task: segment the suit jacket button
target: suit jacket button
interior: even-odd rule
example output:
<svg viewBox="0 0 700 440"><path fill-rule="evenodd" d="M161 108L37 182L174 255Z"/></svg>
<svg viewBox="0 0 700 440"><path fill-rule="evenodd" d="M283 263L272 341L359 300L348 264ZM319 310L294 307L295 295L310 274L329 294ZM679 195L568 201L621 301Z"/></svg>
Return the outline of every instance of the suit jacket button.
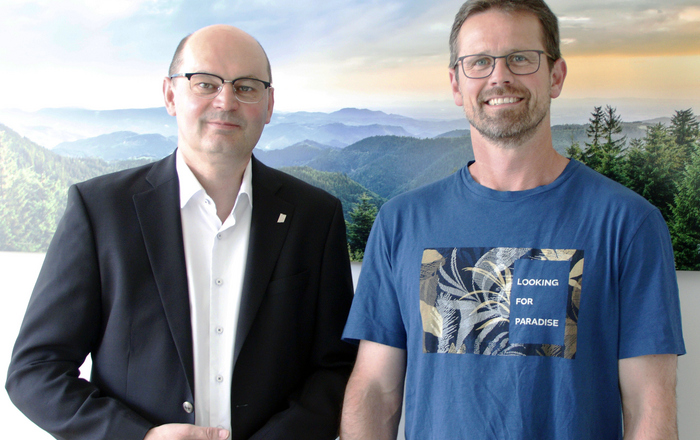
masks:
<svg viewBox="0 0 700 440"><path fill-rule="evenodd" d="M182 405L183 409L189 414L193 412L193 406L191 402L185 401Z"/></svg>

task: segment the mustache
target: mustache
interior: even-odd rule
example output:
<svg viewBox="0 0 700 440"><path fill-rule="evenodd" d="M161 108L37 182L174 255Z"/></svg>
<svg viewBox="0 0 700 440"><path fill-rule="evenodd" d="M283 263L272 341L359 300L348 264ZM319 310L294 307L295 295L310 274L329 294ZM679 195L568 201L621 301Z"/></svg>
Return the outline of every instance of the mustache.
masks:
<svg viewBox="0 0 700 440"><path fill-rule="evenodd" d="M505 95L517 95L526 98L530 98L530 93L527 89L515 87L510 85L504 85L495 87L485 92L480 93L479 98L480 102L484 102L489 100L493 98L499 97Z"/></svg>

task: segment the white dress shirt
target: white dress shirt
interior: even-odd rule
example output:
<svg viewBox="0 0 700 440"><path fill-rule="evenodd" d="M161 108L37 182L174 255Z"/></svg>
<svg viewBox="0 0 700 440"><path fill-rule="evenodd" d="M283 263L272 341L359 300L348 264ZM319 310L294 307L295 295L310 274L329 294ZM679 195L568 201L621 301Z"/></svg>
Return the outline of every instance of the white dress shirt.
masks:
<svg viewBox="0 0 700 440"><path fill-rule="evenodd" d="M222 224L218 216L214 202L207 194L185 162L181 152L177 149L176 164L180 187L180 203L192 325L195 385L194 404L196 425L221 427L231 430L231 384L233 369L233 356L242 286L246 264L252 209L252 171L250 161L245 170L238 195L231 213Z"/></svg>

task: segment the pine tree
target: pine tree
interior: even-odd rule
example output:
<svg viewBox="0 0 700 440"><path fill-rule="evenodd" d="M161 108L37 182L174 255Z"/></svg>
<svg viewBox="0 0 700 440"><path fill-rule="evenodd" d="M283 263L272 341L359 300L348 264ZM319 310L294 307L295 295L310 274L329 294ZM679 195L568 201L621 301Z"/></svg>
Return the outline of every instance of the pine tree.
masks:
<svg viewBox="0 0 700 440"><path fill-rule="evenodd" d="M623 174L622 183L645 198L659 209L668 223L672 217L672 209L676 192L676 185L674 180L676 176L672 166L676 160L677 149L670 131L662 123L648 127L646 137L640 140L636 139L632 141L626 155L622 168Z"/></svg>
<svg viewBox="0 0 700 440"><path fill-rule="evenodd" d="M574 140L574 135L572 132L571 137L571 145L565 151L566 157L580 161L584 162L584 153L580 146L579 142Z"/></svg>
<svg viewBox="0 0 700 440"><path fill-rule="evenodd" d="M601 157L599 166L597 170L602 174L610 178L619 182L623 181L623 173L621 169L623 158L622 157L626 144L626 136L615 139L622 131L622 124L621 117L616 114L616 109L608 105L604 112L602 133L604 137L605 142L601 147Z"/></svg>
<svg viewBox="0 0 700 440"><path fill-rule="evenodd" d="M623 152L626 145L626 136L618 137L622 130L622 124L621 117L616 114L616 109L607 105L604 111L599 107L595 107L589 122L586 132L592 142L586 144L587 148L582 157L584 162L590 167L604 175L619 182L623 180L622 161Z"/></svg>
<svg viewBox="0 0 700 440"><path fill-rule="evenodd" d="M594 107L591 118L589 118L589 124L586 130L587 137L593 141L585 143L586 149L580 157L582 161L592 169L599 169L601 149L600 140L602 136L603 122L604 115L602 111L602 107Z"/></svg>
<svg viewBox="0 0 700 440"><path fill-rule="evenodd" d="M700 124L690 108L686 110L677 110L671 121L671 129L676 143L679 147L683 155L682 159L684 164L688 163L696 145L700 140Z"/></svg>
<svg viewBox="0 0 700 440"><path fill-rule="evenodd" d="M690 162L686 166L683 178L679 185L678 192L675 198L675 205L673 209L673 221L670 228L673 244L676 266L677 270L700 270L700 147L696 146L693 151Z"/></svg>
<svg viewBox="0 0 700 440"><path fill-rule="evenodd" d="M604 115L601 107L597 106L599 107L594 107L594 112L591 113L592 116L589 119L590 124L586 129L586 133L589 138L592 138L592 142L584 144L588 147L588 149L592 148L597 149L600 145L600 140L603 134L603 121Z"/></svg>
<svg viewBox="0 0 700 440"><path fill-rule="evenodd" d="M371 199L367 194L363 194L360 198L359 202L349 214L352 221L346 224L347 228L347 236L351 259L355 261L362 261L366 244L373 224L377 214L378 210L377 206L369 202Z"/></svg>
<svg viewBox="0 0 700 440"><path fill-rule="evenodd" d="M612 139L618 134L622 133L622 123L621 116L616 115L616 108L607 105L604 112L602 132L605 140L604 148L615 151L619 154L623 150L626 143L626 135L618 139Z"/></svg>

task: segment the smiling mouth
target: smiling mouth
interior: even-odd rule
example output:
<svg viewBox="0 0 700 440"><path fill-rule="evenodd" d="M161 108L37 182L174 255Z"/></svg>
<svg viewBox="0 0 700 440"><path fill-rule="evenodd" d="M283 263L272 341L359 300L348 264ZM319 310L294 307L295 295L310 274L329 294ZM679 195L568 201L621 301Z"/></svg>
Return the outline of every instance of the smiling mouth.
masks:
<svg viewBox="0 0 700 440"><path fill-rule="evenodd" d="M500 98L493 98L486 101L487 105L492 106L497 106L507 104L511 104L519 102L523 99L522 98L512 97L504 97Z"/></svg>

